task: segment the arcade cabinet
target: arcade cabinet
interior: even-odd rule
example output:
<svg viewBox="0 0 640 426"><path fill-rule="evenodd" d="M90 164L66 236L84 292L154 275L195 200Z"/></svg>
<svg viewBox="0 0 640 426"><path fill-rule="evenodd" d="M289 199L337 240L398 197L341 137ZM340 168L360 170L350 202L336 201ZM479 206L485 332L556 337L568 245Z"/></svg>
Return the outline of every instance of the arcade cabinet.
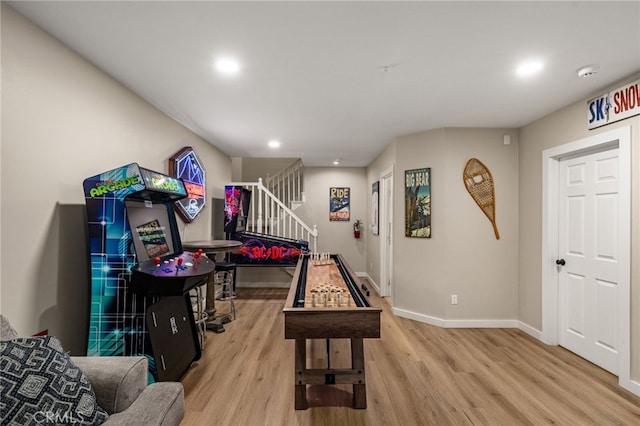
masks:
<svg viewBox="0 0 640 426"><path fill-rule="evenodd" d="M189 293L191 289L206 283L214 268L214 263L199 252L184 252L178 231L174 208L175 201L188 197L183 181L142 167L133 163L86 179L84 185L88 226L91 278L91 305L87 355L112 356L145 355L149 362L150 381L178 380L194 360L200 357L200 345Z"/></svg>
<svg viewBox="0 0 640 426"><path fill-rule="evenodd" d="M225 221L224 228L227 239L240 241L243 246L230 254L229 260L239 266L277 266L296 267L299 256L309 252L309 242L302 240L296 240L247 231L247 222L251 196L251 191L240 186L229 185L225 187Z"/></svg>

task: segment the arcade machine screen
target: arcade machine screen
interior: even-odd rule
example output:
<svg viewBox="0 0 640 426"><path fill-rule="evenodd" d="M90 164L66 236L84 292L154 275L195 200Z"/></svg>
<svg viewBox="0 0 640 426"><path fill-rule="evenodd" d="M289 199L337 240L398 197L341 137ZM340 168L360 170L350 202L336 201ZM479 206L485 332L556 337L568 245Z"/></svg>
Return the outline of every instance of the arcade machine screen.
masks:
<svg viewBox="0 0 640 426"><path fill-rule="evenodd" d="M165 203L155 203L148 201L127 200L125 204L129 223L132 233L135 250L139 262L141 262L159 257L169 256L175 253L174 236L174 231L170 225L169 217L169 213L173 214L173 211L167 211L171 206Z"/></svg>

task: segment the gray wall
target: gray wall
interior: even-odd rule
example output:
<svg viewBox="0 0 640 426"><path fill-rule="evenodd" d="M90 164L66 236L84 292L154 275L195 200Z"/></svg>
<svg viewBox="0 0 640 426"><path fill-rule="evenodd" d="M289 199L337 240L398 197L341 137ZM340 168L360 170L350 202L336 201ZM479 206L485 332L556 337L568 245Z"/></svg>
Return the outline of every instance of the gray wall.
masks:
<svg viewBox="0 0 640 426"><path fill-rule="evenodd" d="M314 168L304 168L304 185L307 202L294 212L310 226L316 225L318 229L318 252L341 253L356 273L366 272L366 241L369 236L367 232L363 232L360 239L355 239L353 235L353 224L358 219L365 221L367 217L367 207L370 189L367 185L365 168ZM329 195L330 187L350 187L351 199L350 221L329 221Z"/></svg>
<svg viewBox="0 0 640 426"><path fill-rule="evenodd" d="M632 378L640 379L640 231L640 147L640 117L634 117L593 130L587 130L587 99L568 106L520 129L520 220L518 309L520 320L538 330L542 329L542 273L541 269L542 237L542 152L546 149L568 143L622 126L631 126L632 131L631 166L632 179L631 250L631 316ZM640 78L639 73L611 87L617 87ZM603 90L592 95L599 95L607 90Z"/></svg>
<svg viewBox="0 0 640 426"><path fill-rule="evenodd" d="M138 97L3 4L2 9L2 93L1 224L2 234L0 308L21 334L32 334L45 329L59 337L67 350L77 355L86 350L89 290L84 211L83 179L134 161L149 169L168 172L168 158L185 146L193 146L206 169L208 197L224 197L224 184L231 179L231 159ZM187 226L178 219L183 240L209 238L211 233L211 209L206 207L196 221Z"/></svg>
<svg viewBox="0 0 640 426"><path fill-rule="evenodd" d="M382 228L378 235L373 235L371 228L372 216L371 206L367 205L368 212L366 218L366 235L367 253L368 259L366 272L373 282L380 288L381 283L380 268L381 245ZM373 182L380 182L384 174L388 171L394 168L396 153L396 143L394 140L367 168L366 172L368 187L368 193L370 195ZM382 208L380 203L379 208L380 215L379 220L382 220ZM382 226L381 222L378 226Z"/></svg>
<svg viewBox="0 0 640 426"><path fill-rule="evenodd" d="M343 252L355 271L378 278L380 237L370 234L369 195L372 185L389 166L395 169L394 279L396 312L423 320L519 322L535 330L542 327L541 278L541 151L617 126L632 125L632 378L640 378L640 193L640 116L598 130L586 131L586 98L516 131L499 129L442 129L399 137L366 169L309 168L304 173L308 203L295 212L320 229L319 251ZM64 346L78 354L84 347L73 336L86 335L87 269L84 229L82 179L135 160L145 167L167 172L167 159L183 146L194 146L207 171L208 197L223 197L223 185L231 180L231 160L21 17L2 4L2 75L1 242L0 309L23 335L46 329L62 338ZM403 179L405 169L432 167L433 237L425 240L404 237L404 210ZM498 224L502 238L496 242L489 223L466 192L460 175L469 157L477 157L491 169L496 180ZM342 223L328 221L328 188L332 186L351 186L352 221ZM212 228L209 208L193 224L180 227L183 240L208 238ZM366 221L362 240L353 240L352 225L355 218ZM503 146L501 135L512 133L512 146ZM449 305L449 294L459 294L459 305ZM637 80L637 74L623 82Z"/></svg>
<svg viewBox="0 0 640 426"><path fill-rule="evenodd" d="M361 232L361 239L355 239L352 232L354 222L358 219L365 221L367 217L367 205L369 198L370 187L366 185L366 170L362 168L332 168L306 167L304 171L303 184L306 195L306 202L293 212L310 227L317 226L318 232L317 252L339 253L343 255L356 274L366 274L367 256L367 242L370 237L370 232ZM291 282L293 270L285 271L281 268L263 268L241 267L237 271L237 285L241 287L288 287ZM351 192L351 221L329 221L329 193L330 187L349 187ZM243 158L243 167L247 164Z"/></svg>
<svg viewBox="0 0 640 426"><path fill-rule="evenodd" d="M238 169L238 174L234 170L233 182L257 182L259 177L266 181L268 176L272 176L276 174L296 162L298 158L244 158L232 157L233 170Z"/></svg>
<svg viewBox="0 0 640 426"><path fill-rule="evenodd" d="M394 266L393 279L394 309L397 314L433 322L457 320L489 321L504 325L517 319L518 173L518 145L515 131L503 129L453 129L447 128L396 138L396 159L394 181ZM404 171L425 167L431 167L432 238L409 238L404 236ZM463 170L467 161L474 157L480 159L492 172L496 189L496 216L501 238L496 240L491 224L467 192L462 179ZM503 145L503 134L513 134L511 145ZM458 305L452 305L449 298L453 294L458 294Z"/></svg>
<svg viewBox="0 0 640 426"><path fill-rule="evenodd" d="M424 321L444 325L479 325L485 320L514 320L513 326L518 326L535 335L542 331L542 275L541 271L542 237L542 150L561 145L621 126L632 126L631 300L631 378L637 381L640 375L640 231L640 157L640 116L633 117L590 132L587 128L587 98L568 106L519 129L440 129L397 138L367 169L367 186L379 179L384 170L394 167L395 200L394 205L394 308L396 313ZM404 238L403 178L405 169L432 167L432 241ZM501 240L495 241L488 221L479 211L462 186L461 175L466 157L476 156L490 168L496 181L497 217ZM379 279L380 237L371 236L368 246L369 275L375 280ZM459 305L450 305L449 297L453 292L459 295ZM637 79L640 75L633 75L610 88L617 87ZM502 134L511 134L511 146L502 145ZM593 94L600 96L606 89Z"/></svg>
<svg viewBox="0 0 640 426"><path fill-rule="evenodd" d="M370 237L370 232L363 232L359 240L354 239L352 230L355 220L367 221L367 205L371 188L366 185L366 168L304 167L302 183L307 201L293 212L310 227L317 226L318 236L317 251L322 252L339 253L343 255L356 274L366 274L367 242ZM241 267L237 271L237 285L241 287L289 287L292 277L292 271L284 271L280 268L263 268ZM351 191L351 221L329 221L329 187L349 187ZM232 163L243 165L238 170L243 182L256 181L258 177L267 177L253 171L253 176L244 169L248 167L258 171L255 159L234 159ZM297 160L294 159L277 159L273 161L262 159L265 164L258 169L276 172Z"/></svg>

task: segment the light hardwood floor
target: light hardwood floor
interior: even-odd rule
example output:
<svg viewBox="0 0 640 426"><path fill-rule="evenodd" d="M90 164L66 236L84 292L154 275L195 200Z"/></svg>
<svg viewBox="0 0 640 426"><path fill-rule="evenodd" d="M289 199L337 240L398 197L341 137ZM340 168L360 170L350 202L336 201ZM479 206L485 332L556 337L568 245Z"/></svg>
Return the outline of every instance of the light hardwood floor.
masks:
<svg viewBox="0 0 640 426"><path fill-rule="evenodd" d="M261 426L282 425L517 425L640 425L640 399L618 386L616 377L560 347L549 347L516 329L445 329L394 316L386 300L373 296L373 301L383 308L380 339L365 339L366 381L368 408L364 410L352 409L351 386L309 386L307 393L311 408L301 411L294 410L294 341L285 339L283 310L287 289L240 289L237 301L237 320L225 325L226 332L218 334L208 331L203 356L183 376L186 399L186 413L183 425ZM331 340L331 366L337 368L350 366L349 340ZM316 368L326 368L326 341L308 341L308 355ZM216 304L221 312L226 309L225 301Z"/></svg>

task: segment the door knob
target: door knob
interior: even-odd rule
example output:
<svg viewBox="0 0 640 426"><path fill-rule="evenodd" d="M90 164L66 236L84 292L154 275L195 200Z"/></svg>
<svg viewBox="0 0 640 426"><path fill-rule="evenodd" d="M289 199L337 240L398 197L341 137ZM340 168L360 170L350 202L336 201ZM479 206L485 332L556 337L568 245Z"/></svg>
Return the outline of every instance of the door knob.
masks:
<svg viewBox="0 0 640 426"><path fill-rule="evenodd" d="M556 265L564 266L566 263L564 259L559 259L555 261Z"/></svg>

